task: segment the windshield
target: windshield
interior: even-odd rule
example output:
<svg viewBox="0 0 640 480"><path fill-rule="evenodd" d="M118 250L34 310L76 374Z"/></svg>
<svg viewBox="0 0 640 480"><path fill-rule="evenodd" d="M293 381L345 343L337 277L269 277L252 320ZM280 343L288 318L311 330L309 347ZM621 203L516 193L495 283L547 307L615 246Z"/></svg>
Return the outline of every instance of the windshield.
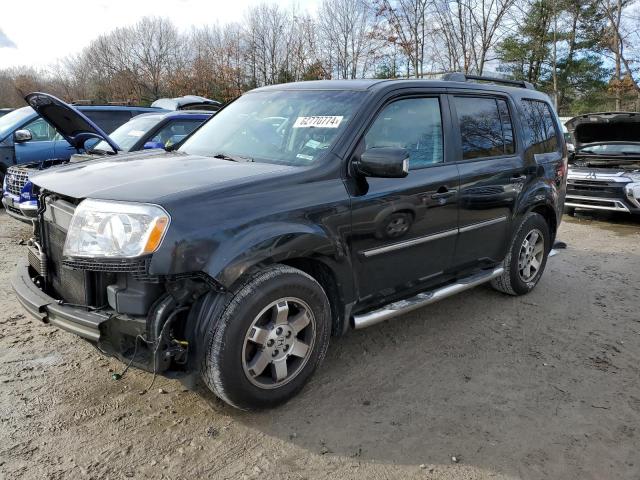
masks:
<svg viewBox="0 0 640 480"><path fill-rule="evenodd" d="M9 133L11 133L25 121L34 115L34 110L30 107L24 107L8 113L5 115L0 117L0 140L4 139Z"/></svg>
<svg viewBox="0 0 640 480"><path fill-rule="evenodd" d="M150 116L142 116L136 117L113 131L109 136L123 151L127 152L148 132L156 126L162 120L162 115L152 115ZM91 150L98 150L108 152L113 150L106 141L100 141Z"/></svg>
<svg viewBox="0 0 640 480"><path fill-rule="evenodd" d="M351 120L364 96L364 92L327 90L319 91L304 91L287 90L247 93L221 111L184 142L179 151L197 155L212 156L221 156L294 166L305 166L316 162L328 149Z"/></svg>
<svg viewBox="0 0 640 480"><path fill-rule="evenodd" d="M640 155L640 143L629 144L623 143L617 143L613 144L608 144L590 145L580 148L579 152L601 155Z"/></svg>

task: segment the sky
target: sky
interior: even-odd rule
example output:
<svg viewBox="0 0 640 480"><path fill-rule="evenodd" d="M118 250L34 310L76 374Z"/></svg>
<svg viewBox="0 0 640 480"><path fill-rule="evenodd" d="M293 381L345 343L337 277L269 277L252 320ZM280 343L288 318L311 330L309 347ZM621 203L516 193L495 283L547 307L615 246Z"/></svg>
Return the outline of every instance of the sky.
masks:
<svg viewBox="0 0 640 480"><path fill-rule="evenodd" d="M19 2L10 1L0 9L0 69L15 66L45 67L70 54L79 52L93 39L118 27L134 24L143 16L160 16L170 18L180 30L187 31L193 26L241 21L248 7L262 2L258 0L92 0L30 0L22 9ZM275 3L285 8L295 5L301 10L314 11L320 0L266 0L268 4Z"/></svg>

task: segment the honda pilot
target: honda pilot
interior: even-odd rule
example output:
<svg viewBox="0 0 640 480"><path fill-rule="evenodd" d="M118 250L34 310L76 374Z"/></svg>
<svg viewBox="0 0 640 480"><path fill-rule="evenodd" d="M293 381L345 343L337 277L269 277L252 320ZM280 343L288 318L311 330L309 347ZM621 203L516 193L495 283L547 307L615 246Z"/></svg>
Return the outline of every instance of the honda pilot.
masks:
<svg viewBox="0 0 640 480"><path fill-rule="evenodd" d="M507 295L527 295L540 280L562 216L568 161L561 126L548 98L526 83L450 74L438 81L396 80L313 81L257 88L229 104L173 151L122 160L115 156L36 173L32 179L39 196L37 229L11 282L19 300L34 317L85 338L125 363L159 374L202 380L219 398L241 409L266 408L281 404L299 392L325 356L331 337L388 320L486 282Z"/></svg>

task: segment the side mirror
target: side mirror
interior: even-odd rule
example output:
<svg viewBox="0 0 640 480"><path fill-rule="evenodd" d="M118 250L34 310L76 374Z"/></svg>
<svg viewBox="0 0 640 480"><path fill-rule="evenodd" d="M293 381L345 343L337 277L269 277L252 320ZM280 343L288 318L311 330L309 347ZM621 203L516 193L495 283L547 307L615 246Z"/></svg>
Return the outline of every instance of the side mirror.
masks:
<svg viewBox="0 0 640 480"><path fill-rule="evenodd" d="M144 144L143 149L164 149L165 147L163 143L161 142L157 142L149 141Z"/></svg>
<svg viewBox="0 0 640 480"><path fill-rule="evenodd" d="M354 164L356 171L362 175L370 177L393 178L401 178L406 177L409 172L409 153L405 148L388 147L370 148L363 152L360 157Z"/></svg>
<svg viewBox="0 0 640 480"><path fill-rule="evenodd" d="M32 140L32 132L26 129L22 129L24 130L16 130L13 135L13 139L15 143L23 143Z"/></svg>

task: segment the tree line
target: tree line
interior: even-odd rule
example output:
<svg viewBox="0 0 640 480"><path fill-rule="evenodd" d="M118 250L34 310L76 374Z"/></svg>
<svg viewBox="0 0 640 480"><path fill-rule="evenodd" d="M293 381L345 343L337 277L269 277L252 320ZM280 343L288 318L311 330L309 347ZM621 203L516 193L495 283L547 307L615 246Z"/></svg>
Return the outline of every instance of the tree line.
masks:
<svg viewBox="0 0 640 480"><path fill-rule="evenodd" d="M315 12L265 3L248 8L241 22L209 25L181 32L168 18L145 17L133 26L120 27L95 39L79 53L61 59L46 69L23 67L0 69L0 106L21 106L25 94L36 89L50 92L68 101L149 103L160 97L196 94L226 102L255 87L299 80L409 77L434 78L449 70L527 80L550 95L562 116L602 110L640 110L640 0L322 0Z"/></svg>

